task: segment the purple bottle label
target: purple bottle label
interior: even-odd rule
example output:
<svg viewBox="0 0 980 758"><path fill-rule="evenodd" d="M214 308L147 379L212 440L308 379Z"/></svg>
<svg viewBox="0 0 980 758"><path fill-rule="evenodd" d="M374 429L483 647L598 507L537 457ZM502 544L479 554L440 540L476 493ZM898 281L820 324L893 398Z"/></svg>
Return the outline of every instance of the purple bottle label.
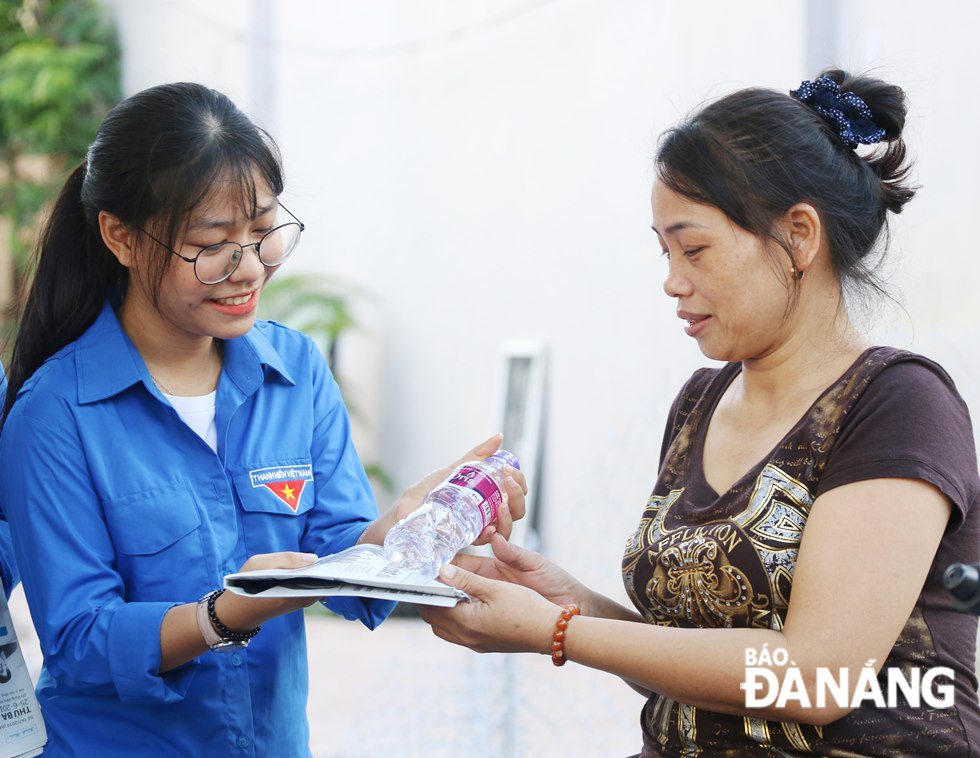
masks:
<svg viewBox="0 0 980 758"><path fill-rule="evenodd" d="M449 479L447 483L475 491L483 498L480 504L481 513L483 520L483 528L492 523L496 520L502 499L502 494L499 488L492 478L474 466L462 465Z"/></svg>

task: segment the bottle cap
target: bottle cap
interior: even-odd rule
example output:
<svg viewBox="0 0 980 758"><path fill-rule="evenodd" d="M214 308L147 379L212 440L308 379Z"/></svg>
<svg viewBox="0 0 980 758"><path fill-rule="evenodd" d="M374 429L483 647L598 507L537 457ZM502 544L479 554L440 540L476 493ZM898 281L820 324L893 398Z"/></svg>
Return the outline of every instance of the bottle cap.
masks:
<svg viewBox="0 0 980 758"><path fill-rule="evenodd" d="M520 470L520 465L518 459L513 454L505 450L501 449L488 457L491 458L496 459L516 469Z"/></svg>

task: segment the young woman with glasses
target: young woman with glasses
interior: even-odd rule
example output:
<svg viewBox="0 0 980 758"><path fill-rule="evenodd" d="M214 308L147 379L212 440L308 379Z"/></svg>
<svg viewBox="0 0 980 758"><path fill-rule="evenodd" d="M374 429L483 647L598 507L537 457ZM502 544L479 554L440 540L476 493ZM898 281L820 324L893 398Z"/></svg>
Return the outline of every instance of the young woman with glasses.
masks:
<svg viewBox="0 0 980 758"><path fill-rule="evenodd" d="M278 201L284 185L279 155L271 140L221 94L196 84L172 84L147 89L115 107L102 124L85 160L68 178L40 241L35 275L14 347L2 435L2 500L45 659L37 690L50 735L46 756L208 755L308 756L307 667L302 601L253 599L218 592L223 576L235 570L298 566L366 540L380 545L389 526L413 509L449 469L435 472L408 491L380 518L350 436L348 416L324 358L309 339L279 324L256 321L256 308L265 282L295 249L305 226ZM327 603L336 612L373 628L386 617L390 603L340 597ZM524 510L524 482L518 471L508 484L509 505L496 527L505 534ZM500 443L495 436L463 457L488 456Z"/></svg>

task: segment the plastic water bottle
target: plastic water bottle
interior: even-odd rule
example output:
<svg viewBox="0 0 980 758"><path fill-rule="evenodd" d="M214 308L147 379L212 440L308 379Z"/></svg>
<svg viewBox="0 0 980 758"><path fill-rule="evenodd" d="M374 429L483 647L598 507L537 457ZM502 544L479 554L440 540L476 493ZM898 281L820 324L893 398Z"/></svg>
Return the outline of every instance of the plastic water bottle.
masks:
<svg viewBox="0 0 980 758"><path fill-rule="evenodd" d="M471 543L487 526L496 520L500 505L505 502L507 497L504 486L505 466L520 468L517 458L505 450L499 450L485 460L465 462L425 498L421 507L391 527L385 539L384 550L388 560L417 571L427 579L437 575L441 566L450 561L460 549Z"/></svg>

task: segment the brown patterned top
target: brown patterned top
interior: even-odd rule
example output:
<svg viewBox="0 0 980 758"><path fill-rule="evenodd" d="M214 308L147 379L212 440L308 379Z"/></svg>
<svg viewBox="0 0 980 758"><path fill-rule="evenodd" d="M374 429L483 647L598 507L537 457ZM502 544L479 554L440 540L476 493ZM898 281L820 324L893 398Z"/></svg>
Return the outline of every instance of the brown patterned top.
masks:
<svg viewBox="0 0 980 758"><path fill-rule="evenodd" d="M974 660L977 618L954 611L942 586L942 573L951 562L980 560L980 509L972 508L980 490L970 416L951 379L936 363L908 352L880 346L867 350L815 403L769 454L722 495L714 492L703 476L702 455L707 423L720 397L740 370L740 364L696 371L675 400L665 435L659 477L636 532L628 539L623 562L624 583L633 603L650 623L689 628L782 628L789 602L799 545L811 505L821 492L855 481L886 477L918 478L934 485L952 500L954 513L917 604L878 677L886 693L888 668L947 666L954 670L955 705L941 710L922 707L877 708L870 700L841 719L823 727L718 714L653 694L643 709L644 756L752 755L895 756L970 755L970 742L980 743L980 709L977 702ZM875 524L867 524L868 538L874 540Z"/></svg>

